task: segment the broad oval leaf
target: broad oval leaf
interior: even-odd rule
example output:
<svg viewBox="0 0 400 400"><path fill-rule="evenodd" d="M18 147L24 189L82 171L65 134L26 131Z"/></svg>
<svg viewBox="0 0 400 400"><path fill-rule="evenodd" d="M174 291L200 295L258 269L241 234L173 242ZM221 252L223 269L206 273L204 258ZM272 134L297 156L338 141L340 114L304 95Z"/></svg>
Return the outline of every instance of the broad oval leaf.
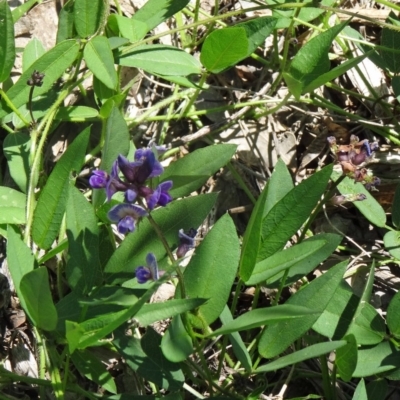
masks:
<svg viewBox="0 0 400 400"><path fill-rule="evenodd" d="M117 393L117 390L115 382L111 374L106 368L105 364L96 356L88 350L80 350L74 352L71 356L74 365L81 374L96 383L102 387L106 390L112 393Z"/></svg>
<svg viewBox="0 0 400 400"><path fill-rule="evenodd" d="M177 363L185 360L189 356L193 353L193 344L190 336L187 332L183 324L180 316L179 315L173 318L167 330L162 338L161 347L162 351L164 355L169 361Z"/></svg>
<svg viewBox="0 0 400 400"><path fill-rule="evenodd" d="M397 260L400 260L400 232L398 231L388 231L384 236L384 244L385 248L391 255L393 257Z"/></svg>
<svg viewBox="0 0 400 400"><path fill-rule="evenodd" d="M399 55L398 51L400 51L400 32L397 30L391 29L387 27L382 28L381 41L381 46L388 48L384 50L382 48L380 51L381 56L387 69L394 74L398 74L400 71L400 66ZM392 24L398 28L400 27L400 20L392 11L387 19L386 23Z"/></svg>
<svg viewBox="0 0 400 400"><path fill-rule="evenodd" d="M55 329L57 324L57 312L53 302L49 283L49 279L47 270L45 267L41 267L29 272L22 277L20 284L20 294L24 301L24 308L34 325L40 329L51 331Z"/></svg>
<svg viewBox="0 0 400 400"><path fill-rule="evenodd" d="M34 70L44 74L43 85L40 87L35 87L34 94L35 98L40 95L47 92L58 78L60 78L67 68L71 65L78 55L79 49L79 43L74 40L68 40L58 44L53 48L47 52L37 60L21 75L19 79L6 93L9 98L17 108L28 102L29 95L31 87L25 83L29 80ZM0 119L12 111L2 98L0 105Z"/></svg>
<svg viewBox="0 0 400 400"><path fill-rule="evenodd" d="M43 55L45 54L46 50L43 45L41 41L36 38L33 38L25 47L23 54L23 58L22 63L23 71L25 71L38 59Z"/></svg>
<svg viewBox="0 0 400 400"><path fill-rule="evenodd" d="M12 68L14 64L15 56L14 24L13 18L7 0L1 0L0 3L0 82L5 81L9 76Z"/></svg>
<svg viewBox="0 0 400 400"><path fill-rule="evenodd" d="M0 186L0 224L24 224L26 221L25 208L26 210L26 196L25 194L8 187Z"/></svg>
<svg viewBox="0 0 400 400"><path fill-rule="evenodd" d="M224 308L229 296L237 271L239 259L239 243L236 232L236 229L230 216L226 213L214 226L197 248L195 255L185 269L184 276L185 295L192 299L197 297L209 299L207 303L199 307L195 315L193 315L193 323L198 327L202 327L203 323L210 324L217 319ZM177 296L181 296L180 291L177 291Z"/></svg>
<svg viewBox="0 0 400 400"><path fill-rule="evenodd" d="M91 36L97 32L100 28L103 21L105 11L105 4L104 0L74 0L74 20L75 28L78 34L82 38L87 38Z"/></svg>
<svg viewBox="0 0 400 400"><path fill-rule="evenodd" d="M400 337L400 292L397 292L390 302L387 311L387 317L386 319L390 332L398 338Z"/></svg>
<svg viewBox="0 0 400 400"><path fill-rule="evenodd" d="M338 185L338 189L341 194L354 194L352 195L362 194L366 196L366 199L362 201L357 201L353 203L356 208L373 224L379 227L385 227L386 221L386 216L385 212L382 207L365 188L362 184L358 182L356 183L351 179L349 177L345 177L342 182Z"/></svg>
<svg viewBox="0 0 400 400"><path fill-rule="evenodd" d="M116 331L113 343L118 351L124 358L131 369L138 372L142 378L152 382L159 387L173 391L179 390L185 382L185 377L178 364L173 363L166 359L161 350L161 336L149 327L141 340L130 336L125 336L123 330ZM176 400L176 392L170 400Z"/></svg>
<svg viewBox="0 0 400 400"><path fill-rule="evenodd" d="M337 367L339 373L342 380L346 382L350 381L357 364L357 357L358 353L357 348L357 343L354 335L350 334L345 337L347 344L336 351L335 363Z"/></svg>
<svg viewBox="0 0 400 400"><path fill-rule="evenodd" d="M194 57L182 50L172 46L162 45L146 45L138 47L127 53L120 52L117 56L116 61L119 64L124 66L140 68L150 73L153 73L158 75L183 76L201 73L201 65Z"/></svg>
<svg viewBox="0 0 400 400"><path fill-rule="evenodd" d="M231 28L225 28L216 30L207 36L203 44L200 57L201 62L207 70L213 73L219 73L226 69L235 65L240 61L245 58L248 54L249 43L247 37L245 28L241 27L238 28L235 27Z"/></svg>
<svg viewBox="0 0 400 400"><path fill-rule="evenodd" d="M87 65L91 72L107 87L111 89L116 89L118 77L114 65L114 59L109 42L105 36L96 36L87 43L84 49L84 58Z"/></svg>
<svg viewBox="0 0 400 400"><path fill-rule="evenodd" d="M366 346L368 347L358 349L358 356L357 365L353 375L354 378L370 377L371 376L380 374L384 372L392 370L396 368L400 368L400 352L390 341L384 341L375 346Z"/></svg>
<svg viewBox="0 0 400 400"><path fill-rule="evenodd" d="M11 176L22 192L26 193L30 170L29 159L30 143L31 145L30 136L24 132L18 132L14 134L8 134L4 140L3 147L4 155L6 157Z"/></svg>

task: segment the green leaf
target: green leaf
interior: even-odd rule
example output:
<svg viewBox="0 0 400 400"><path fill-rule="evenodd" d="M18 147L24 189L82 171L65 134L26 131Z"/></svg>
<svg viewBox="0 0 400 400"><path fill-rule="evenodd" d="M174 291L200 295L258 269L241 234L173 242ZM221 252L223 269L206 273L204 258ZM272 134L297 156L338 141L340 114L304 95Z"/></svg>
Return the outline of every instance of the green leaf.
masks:
<svg viewBox="0 0 400 400"><path fill-rule="evenodd" d="M131 277L134 270L137 266L142 265L148 252L153 252L158 260L164 258L166 254L163 246L155 233L148 220L144 220L135 232L129 234L111 257L105 268L106 279L109 283L127 281L127 276ZM217 193L195 196L170 203L167 207L158 209L152 212L152 216L161 229L168 244L173 247L178 245L178 232L180 228L186 231L192 227L197 228L204 220L216 201Z"/></svg>
<svg viewBox="0 0 400 400"><path fill-rule="evenodd" d="M400 232L398 231L388 231L384 236L384 245L386 250L389 251L390 255L395 258L395 259L400 260Z"/></svg>
<svg viewBox="0 0 400 400"><path fill-rule="evenodd" d="M320 234L306 239L303 243L313 241L318 242L321 240L326 240L326 244L307 258L303 258L289 268L285 281L285 286L291 285L311 272L319 264L327 259L335 250L342 240L342 237L336 234ZM286 272L281 272L267 279L267 286L272 288L279 287L283 276Z"/></svg>
<svg viewBox="0 0 400 400"><path fill-rule="evenodd" d="M166 359L161 350L161 336L155 332L152 328L148 328L144 336L140 340L131 336L125 336L123 330L120 330L115 333L115 338L113 342L119 353L122 355L129 367L144 379L152 382L159 387L170 391L179 390L185 381L185 377L178 364L172 362Z"/></svg>
<svg viewBox="0 0 400 400"><path fill-rule="evenodd" d="M72 38L76 36L76 32L74 24L74 2L66 2L63 8L60 10L58 18L58 25L56 41L57 44L61 42Z"/></svg>
<svg viewBox="0 0 400 400"><path fill-rule="evenodd" d="M26 209L26 195L20 192L10 188L2 186L0 186L0 224L25 224L26 222L25 207Z"/></svg>
<svg viewBox="0 0 400 400"><path fill-rule="evenodd" d="M283 248L286 243L296 232L308 218L320 199L327 186L332 171L333 165L331 164L314 174L309 178L303 181L289 192L275 205L267 215L262 222L262 241L258 257L258 260L263 260Z"/></svg>
<svg viewBox="0 0 400 400"><path fill-rule="evenodd" d="M155 44L153 45L145 45L137 47L127 53L118 53L116 57L116 62L121 65L130 67L141 68L147 72L159 75L171 75L184 76L201 73L201 65L193 56L178 48L171 46Z"/></svg>
<svg viewBox="0 0 400 400"><path fill-rule="evenodd" d="M99 168L110 173L112 169L112 166L119 154L125 156L129 153L130 138L129 131L125 120L119 109L115 106L113 106L106 123L105 139L102 154L102 160ZM93 203L94 207L96 208L104 202L106 195L104 190L94 190Z"/></svg>
<svg viewBox="0 0 400 400"><path fill-rule="evenodd" d="M342 279L347 266L347 261L338 264L303 288L291 297L285 304L292 304L305 307L322 313L329 303ZM262 334L259 343L259 351L262 356L266 358L271 358L283 352L289 345L302 336L311 328L318 318L318 315L311 315L300 319L295 319L292 321L287 321L267 327Z"/></svg>
<svg viewBox="0 0 400 400"><path fill-rule="evenodd" d="M12 279L18 296L20 295L20 284L22 277L33 270L35 265L35 258L31 252L30 248L24 243L17 227L8 224L7 231L7 260Z"/></svg>
<svg viewBox="0 0 400 400"><path fill-rule="evenodd" d="M384 339L386 332L385 322L374 307L369 304L374 280L374 273L375 265L373 261L371 266L369 275L367 280L360 300L354 316L353 317L347 333L354 335L358 344L371 345L379 343Z"/></svg>
<svg viewBox="0 0 400 400"><path fill-rule="evenodd" d="M367 385L366 390L367 388L367 391L368 399L381 400L385 400L386 398L387 393L388 389L388 384L386 379L379 378L376 380L370 381ZM391 378L387 375L387 380Z"/></svg>
<svg viewBox="0 0 400 400"><path fill-rule="evenodd" d="M74 17L75 27L78 34L81 38L88 38L96 33L100 29L102 21L104 17L105 9L105 4L103 0L74 0Z"/></svg>
<svg viewBox="0 0 400 400"><path fill-rule="evenodd" d="M237 146L228 144L219 144L194 151L170 165L161 176L163 181L169 180L173 180L173 187L169 193L175 198L186 196L201 187L212 175L229 162L231 158L235 153Z"/></svg>
<svg viewBox="0 0 400 400"><path fill-rule="evenodd" d="M132 42L138 41L145 37L146 34L149 30L147 24L141 21L133 19L136 14L134 14L133 18L129 18L119 15L115 14L111 14L108 19L108 27L113 30L115 34L119 34L123 37L128 39Z"/></svg>
<svg viewBox="0 0 400 400"><path fill-rule="evenodd" d="M337 370L340 375L340 378L344 381L348 383L351 379L357 364L357 356L358 352L357 347L357 343L354 335L350 334L345 337L345 340L347 340L347 344L336 351L335 363L337 367Z"/></svg>
<svg viewBox="0 0 400 400"><path fill-rule="evenodd" d="M400 292L397 292L390 302L387 310L387 314L386 321L389 329L392 335L393 334L396 338L400 337Z"/></svg>
<svg viewBox="0 0 400 400"><path fill-rule="evenodd" d="M207 36L203 44L200 56L200 61L208 71L216 74L221 72L226 69L235 65L248 56L248 52L249 44L246 33L246 29L242 27L236 28L225 28L216 30Z"/></svg>
<svg viewBox="0 0 400 400"><path fill-rule="evenodd" d="M14 24L14 23L10 8L6 0L1 0L0 3L0 69L0 82L4 82L9 76L12 68L14 64L15 56Z"/></svg>
<svg viewBox="0 0 400 400"><path fill-rule="evenodd" d="M79 373L96 383L102 387L106 390L112 393L117 393L116 385L112 376L107 370L105 365L91 352L87 350L82 350L78 351L75 351L71 356L73 362Z"/></svg>
<svg viewBox="0 0 400 400"><path fill-rule="evenodd" d="M67 262L65 270L66 275L70 288L77 291L82 294L88 293L94 285L100 284L102 280L102 273L100 268L99 251L99 233L98 222L92 206L81 192L71 184L68 191L68 198L66 206L66 231L69 244Z"/></svg>
<svg viewBox="0 0 400 400"><path fill-rule="evenodd" d="M349 285L344 281L342 281L336 291L328 305L320 317L313 326L313 330L323 335L335 340L343 338L346 333L357 308L360 298L355 295Z"/></svg>
<svg viewBox="0 0 400 400"><path fill-rule="evenodd" d="M185 269L184 274L184 283L186 295L190 298L195 298L197 297L209 299L207 303L201 306L193 317L193 323L198 327L202 327L203 322L210 324L216 320L222 311L228 299L237 271L239 259L239 242L237 236L235 227L230 216L226 214L217 221L217 222L198 247L197 247L195 255ZM177 290L177 297L182 294ZM212 284L204 284L207 282L212 282Z"/></svg>
<svg viewBox="0 0 400 400"><path fill-rule="evenodd" d="M153 29L184 8L188 4L190 0L165 0L161 1L157 0L149 0L132 16L132 20L142 22L146 24L148 28L147 32Z"/></svg>
<svg viewBox="0 0 400 400"><path fill-rule="evenodd" d="M392 207L392 222L394 226L398 229L400 228L400 186L399 184L396 188Z"/></svg>
<svg viewBox="0 0 400 400"><path fill-rule="evenodd" d="M52 300L52 296L49 284L49 279L47 270L45 267L41 267L29 272L23 276L20 282L20 294L23 298L25 304L24 308L32 322L36 327L47 331L51 331L55 329L57 324L57 312Z"/></svg>
<svg viewBox="0 0 400 400"><path fill-rule="evenodd" d="M339 341L335 341L323 343L318 343L310 346L291 354L281 357L274 361L260 367L256 369L255 373L261 373L273 371L284 368L284 367L298 363L305 360L318 357L322 355L327 354L346 345L348 343L343 340Z"/></svg>
<svg viewBox="0 0 400 400"><path fill-rule="evenodd" d="M301 91L321 76L329 71L330 66L330 62L328 57L328 53L334 39L347 24L349 22L346 22L336 25L324 32L319 34L313 38L302 47L295 56L291 63L285 79L289 76L292 79L286 80L290 91L293 84L292 80L301 84ZM298 96L299 89L298 87L295 92Z"/></svg>
<svg viewBox="0 0 400 400"><path fill-rule="evenodd" d="M368 400L369 398L367 395L367 393L364 380L362 379L361 379L357 386L353 396L352 400ZM373 397L374 399L376 398L374 397Z"/></svg>
<svg viewBox="0 0 400 400"><path fill-rule="evenodd" d="M24 132L17 132L14 134L8 134L5 138L3 144L3 151L7 161L11 176L21 191L25 193L27 189L27 184L30 172L29 159L29 154L31 142L30 141L30 136Z"/></svg>
<svg viewBox="0 0 400 400"><path fill-rule="evenodd" d="M281 251L257 263L250 278L246 281L246 285L252 285L260 283L274 276L280 272L284 271L304 261L310 264L310 258L327 244L327 240L323 237L319 240L318 239L320 235L318 235L312 240L308 240ZM320 260L318 258L318 263L312 263L312 268L319 264Z"/></svg>
<svg viewBox="0 0 400 400"><path fill-rule="evenodd" d="M9 98L17 108L28 102L29 95L31 88L26 83L31 76L34 70L44 74L43 85L40 87L35 87L34 94L34 98L48 91L53 85L63 74L67 68L71 65L78 55L79 49L79 44L74 40L69 40L60 43L46 53L37 60L22 74L17 82L6 92ZM0 105L0 119L12 111L2 98Z"/></svg>
<svg viewBox="0 0 400 400"><path fill-rule="evenodd" d="M161 349L165 357L170 361L176 363L186 360L193 352L193 344L190 336L187 332L183 324L180 316L178 315L173 318L167 330L162 338L161 345Z"/></svg>
<svg viewBox="0 0 400 400"><path fill-rule="evenodd" d="M298 318L302 318L311 314L312 316L320 315L320 312L312 310L302 306L285 304L277 306L252 310L240 316L231 322L225 324L208 336L213 336L251 329L266 325L271 325L280 322Z"/></svg>
<svg viewBox="0 0 400 400"><path fill-rule="evenodd" d="M114 65L114 59L109 42L105 36L96 36L87 43L84 49L84 59L90 71L107 87L111 89L116 89L118 77Z"/></svg>
<svg viewBox="0 0 400 400"><path fill-rule="evenodd" d="M283 161L279 159L275 167L272 175L260 196L252 212L243 240L239 269L239 273L242 280L247 281L250 277L256 265L261 239L262 220L276 203L284 197L293 187L292 179L288 170Z"/></svg>
<svg viewBox="0 0 400 400"><path fill-rule="evenodd" d="M26 13L37 3L39 3L40 0L29 0L21 4L17 7L13 9L12 14L14 24Z"/></svg>
<svg viewBox="0 0 400 400"><path fill-rule="evenodd" d="M400 71L400 63L399 59L400 43L400 32L396 30L385 27L382 29L381 40L381 46L387 47L387 50L380 50L381 57L382 57L387 69L394 74L398 74ZM392 24L398 28L400 27L400 19L391 11L386 21L386 23Z"/></svg>
<svg viewBox="0 0 400 400"><path fill-rule="evenodd" d="M267 200L270 192L269 189L270 185L268 183L259 197L253 210L244 235L240 260L239 267L239 273L242 280L247 281L251 276L256 265L261 239L262 221Z"/></svg>
<svg viewBox="0 0 400 400"><path fill-rule="evenodd" d="M239 362L240 362L247 372L250 372L252 369L252 363L250 355L243 340L238 332L234 332L228 335L230 341L232 345L233 351ZM232 315L227 305L226 304L219 317L222 324L229 324L233 319Z"/></svg>
<svg viewBox="0 0 400 400"><path fill-rule="evenodd" d="M135 316L135 319L139 322L141 326L147 326L158 321L164 320L194 309L199 307L206 302L206 299L194 298L196 299L172 299L162 303L155 303L145 304L138 312Z"/></svg>
<svg viewBox="0 0 400 400"><path fill-rule="evenodd" d="M364 348L359 348L358 353L357 367L353 374L354 378L370 377L372 375L377 375L400 367L400 353L391 342L383 341L375 346L368 346Z"/></svg>
<svg viewBox="0 0 400 400"><path fill-rule="evenodd" d="M79 134L57 163L47 181L40 195L34 214L32 229L32 237L36 244L43 249L48 249L52 244L58 234L64 214L66 206L69 183L72 171L80 171L83 163L90 134L90 127L89 127Z"/></svg>
<svg viewBox="0 0 400 400"><path fill-rule="evenodd" d="M62 107L58 109L54 119L57 120L72 122L85 122L90 119L98 118L99 112L95 109L91 107L83 106L68 106L66 107Z"/></svg>
<svg viewBox="0 0 400 400"><path fill-rule="evenodd" d="M312 91L325 84L332 81L338 77L344 74L349 70L357 65L369 55L369 53L366 53L354 58L347 60L331 70L321 75L305 87L303 90L304 93L312 92Z"/></svg>
<svg viewBox="0 0 400 400"><path fill-rule="evenodd" d="M294 186L292 178L288 169L284 161L280 158L276 164L273 172L267 184L267 188L268 192L264 210L262 217L263 219L270 211L288 192L292 190Z"/></svg>
<svg viewBox="0 0 400 400"><path fill-rule="evenodd" d="M385 212L382 207L365 188L362 184L358 182L356 183L351 179L349 177L345 177L342 182L338 185L338 189L341 194L362 194L366 196L366 199L362 201L357 201L353 203L356 208L373 224L379 227L385 227L386 221L386 216Z"/></svg>
<svg viewBox="0 0 400 400"><path fill-rule="evenodd" d="M262 45L267 37L272 33L277 23L277 19L273 17L268 16L266 17L260 17L241 23L236 24L234 28L244 28L247 36L248 42L247 56L249 56L256 50L258 46Z"/></svg>
<svg viewBox="0 0 400 400"><path fill-rule="evenodd" d="M25 71L37 60L42 56L45 54L46 50L43 45L41 41L36 38L33 38L33 39L29 41L27 45L25 47L23 52L22 65L22 70Z"/></svg>

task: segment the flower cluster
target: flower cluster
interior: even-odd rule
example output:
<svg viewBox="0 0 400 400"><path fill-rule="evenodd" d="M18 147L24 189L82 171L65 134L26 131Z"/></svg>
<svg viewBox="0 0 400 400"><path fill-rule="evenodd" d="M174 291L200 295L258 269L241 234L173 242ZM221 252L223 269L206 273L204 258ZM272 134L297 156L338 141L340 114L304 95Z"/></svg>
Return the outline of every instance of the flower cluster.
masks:
<svg viewBox="0 0 400 400"><path fill-rule="evenodd" d="M352 178L357 182L361 182L365 186L367 190L374 190L376 185L380 185L380 179L374 176L370 170L364 167L373 158L373 152L377 150L379 146L375 142L370 144L367 139L360 141L358 137L354 135L351 135L349 145L338 145L334 136L328 137L328 140L331 150L335 157L337 162L342 166L343 173Z"/></svg>
<svg viewBox="0 0 400 400"><path fill-rule="evenodd" d="M169 191L172 187L172 181L166 181L161 183L154 189L146 185L148 179L162 175L163 168L157 158L159 154L165 151L165 148L154 146L152 148L140 149L136 150L133 163L128 161L124 156L120 155L114 163L110 174L105 171L100 170L94 171L89 180L91 187L95 189L105 189L108 202L116 192L123 192L124 196L125 202L114 207L109 211L108 216L111 221L117 224L119 232L123 234L134 231L136 223L138 219L147 215L147 210L141 206L132 203L145 199L148 210L152 210L157 206L166 206L172 199Z"/></svg>

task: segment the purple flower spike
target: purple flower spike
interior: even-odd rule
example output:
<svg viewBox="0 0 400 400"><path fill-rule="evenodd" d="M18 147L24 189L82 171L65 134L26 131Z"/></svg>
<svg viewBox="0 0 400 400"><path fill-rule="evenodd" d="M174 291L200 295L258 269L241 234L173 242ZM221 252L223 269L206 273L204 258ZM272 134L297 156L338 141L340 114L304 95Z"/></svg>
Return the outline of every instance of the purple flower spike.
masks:
<svg viewBox="0 0 400 400"><path fill-rule="evenodd" d="M119 233L125 234L129 232L133 232L135 229L136 221L142 217L146 216L147 214L146 210L139 206L123 203L125 204L120 204L112 208L108 213L108 217L113 223L117 223Z"/></svg>
<svg viewBox="0 0 400 400"><path fill-rule="evenodd" d="M151 164L151 171L147 178L155 177L160 175L163 173L164 169L160 163L157 159L155 152L157 153L157 149L153 149L156 151L154 152L152 148L150 148L145 149L140 149L136 150L134 157L135 161L138 162L144 163L145 162L149 163L150 166Z"/></svg>
<svg viewBox="0 0 400 400"><path fill-rule="evenodd" d="M109 175L105 171L99 170L95 170L97 171L93 171L93 173L89 180L89 184L90 184L92 188L96 189L105 188L109 179Z"/></svg>
<svg viewBox="0 0 400 400"><path fill-rule="evenodd" d="M173 182L171 181L165 181L158 185L154 192L146 198L147 205L150 210L155 209L153 208L157 205L162 206L166 206L168 203L172 201L172 196L167 192L172 188Z"/></svg>
<svg viewBox="0 0 400 400"><path fill-rule="evenodd" d="M177 250L177 258L181 258L186 254L188 250L194 247L195 240L194 239L197 234L197 230L193 228L191 228L186 234L183 230L183 229L179 230L178 235L179 233L179 239L180 243Z"/></svg>
<svg viewBox="0 0 400 400"><path fill-rule="evenodd" d="M146 267L142 266L137 267L135 273L138 283L142 284L147 282L149 280L158 280L159 278L159 274L157 261L154 254L152 253L148 253L146 257L146 262L147 266Z"/></svg>

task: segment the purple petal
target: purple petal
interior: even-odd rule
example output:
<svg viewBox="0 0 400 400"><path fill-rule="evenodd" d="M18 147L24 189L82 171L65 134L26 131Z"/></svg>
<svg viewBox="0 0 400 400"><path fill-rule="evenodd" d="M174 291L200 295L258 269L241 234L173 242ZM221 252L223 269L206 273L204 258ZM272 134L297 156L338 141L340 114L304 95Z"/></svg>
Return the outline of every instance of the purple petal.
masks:
<svg viewBox="0 0 400 400"><path fill-rule="evenodd" d="M158 186L151 195L146 197L146 201L147 205L150 210L153 210L154 208L157 204L159 200L161 193L161 188Z"/></svg>
<svg viewBox="0 0 400 400"><path fill-rule="evenodd" d="M106 171L99 170L95 170L97 171L93 171L93 173L89 180L89 184L90 184L92 188L96 189L105 188L107 184L109 177L109 176Z"/></svg>
<svg viewBox="0 0 400 400"><path fill-rule="evenodd" d="M123 203L113 207L108 213L108 218L113 222L117 222L123 218L127 216L130 216L135 219L146 216L147 214L146 210L143 208L139 206L134 205L125 203Z"/></svg>
<svg viewBox="0 0 400 400"><path fill-rule="evenodd" d="M151 277L151 273L149 269L143 266L140 266L136 268L135 273L138 283L142 284L147 282Z"/></svg>
<svg viewBox="0 0 400 400"><path fill-rule="evenodd" d="M126 234L129 232L133 232L135 229L135 219L131 216L128 215L121 219L117 224L118 232L122 234Z"/></svg>
<svg viewBox="0 0 400 400"><path fill-rule="evenodd" d="M131 189L127 189L125 193L125 199L128 203L132 203L136 200L137 196L137 192L133 189L129 188Z"/></svg>
<svg viewBox="0 0 400 400"><path fill-rule="evenodd" d="M148 253L146 257L146 260L147 266L149 269L154 280L158 280L159 279L159 275L157 261L154 254L152 253Z"/></svg>

